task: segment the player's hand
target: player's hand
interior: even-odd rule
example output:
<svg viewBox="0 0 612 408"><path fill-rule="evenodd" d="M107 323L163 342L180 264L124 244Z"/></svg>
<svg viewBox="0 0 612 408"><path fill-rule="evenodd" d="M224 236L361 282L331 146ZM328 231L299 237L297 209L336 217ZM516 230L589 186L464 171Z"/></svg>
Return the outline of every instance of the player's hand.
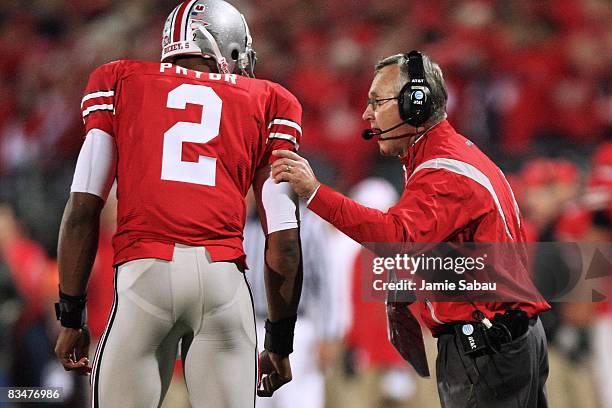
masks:
<svg viewBox="0 0 612 408"><path fill-rule="evenodd" d="M271 177L277 183L284 181L289 182L297 195L303 199L309 199L320 184L307 160L295 153L287 150L274 150L272 154L280 158L272 164Z"/></svg>
<svg viewBox="0 0 612 408"><path fill-rule="evenodd" d="M61 327L57 342L55 348L55 354L66 371L75 371L81 375L87 375L91 373L92 368L89 362L88 357L89 347L91 338L88 327L86 326L80 329Z"/></svg>
<svg viewBox="0 0 612 408"><path fill-rule="evenodd" d="M285 384L291 381L292 375L289 356L283 356L264 350L259 356L259 374L257 390L257 395L260 397L271 397L275 391Z"/></svg>

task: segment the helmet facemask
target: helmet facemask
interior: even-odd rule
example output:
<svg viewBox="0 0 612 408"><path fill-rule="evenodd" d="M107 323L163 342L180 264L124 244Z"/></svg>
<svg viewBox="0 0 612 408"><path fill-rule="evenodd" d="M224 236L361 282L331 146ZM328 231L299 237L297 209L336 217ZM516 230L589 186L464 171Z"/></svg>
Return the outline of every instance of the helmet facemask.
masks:
<svg viewBox="0 0 612 408"><path fill-rule="evenodd" d="M248 25L245 18L243 14L241 14L246 33L246 37L245 52L239 53L239 57L237 61L237 65L240 71L240 74L246 76L255 78L254 72L257 59L256 53L252 47L252 39Z"/></svg>

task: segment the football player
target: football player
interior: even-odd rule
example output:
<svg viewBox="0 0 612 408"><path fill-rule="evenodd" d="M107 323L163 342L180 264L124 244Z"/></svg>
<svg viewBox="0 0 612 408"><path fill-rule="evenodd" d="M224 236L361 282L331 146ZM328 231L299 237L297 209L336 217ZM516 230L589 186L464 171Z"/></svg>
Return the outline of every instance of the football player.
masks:
<svg viewBox="0 0 612 408"><path fill-rule="evenodd" d="M177 6L167 18L163 32L161 63L123 60L102 65L91 73L81 105L86 137L79 156L59 235L60 300L55 307L62 326L55 351L65 369L91 373L92 407L160 407L171 378L179 344L192 407L253 407L256 387L259 395L268 396L291 379L290 355L302 280L297 207L287 183L276 185L269 177L273 149L297 150L301 135L301 106L294 96L280 85L252 77L256 59L246 19L233 6L221 0L187 0ZM114 237L115 297L108 324L98 345L92 365L87 358L89 343L86 321L87 284L98 241L99 215L115 179L117 183L118 227ZM260 379L257 387L256 335L250 289L243 273L247 266L242 246L246 195L252 184L257 194L261 221L267 236L265 259L268 314L264 352L260 356Z"/></svg>

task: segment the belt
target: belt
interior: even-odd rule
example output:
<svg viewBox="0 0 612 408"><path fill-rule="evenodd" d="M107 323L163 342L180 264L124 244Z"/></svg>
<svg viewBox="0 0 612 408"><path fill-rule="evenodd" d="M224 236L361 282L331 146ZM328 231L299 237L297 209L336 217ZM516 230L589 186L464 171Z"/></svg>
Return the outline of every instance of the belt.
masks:
<svg viewBox="0 0 612 408"><path fill-rule="evenodd" d="M468 324L475 325L473 326L483 325L483 323L476 321L458 321L446 323L436 328L434 337L439 337L443 335L455 335L455 326L462 326ZM528 328L536 324L538 320L538 315L534 315L533 317L529 318L529 325L523 330L514 330L510 327L510 332L513 340L521 336L527 332Z"/></svg>

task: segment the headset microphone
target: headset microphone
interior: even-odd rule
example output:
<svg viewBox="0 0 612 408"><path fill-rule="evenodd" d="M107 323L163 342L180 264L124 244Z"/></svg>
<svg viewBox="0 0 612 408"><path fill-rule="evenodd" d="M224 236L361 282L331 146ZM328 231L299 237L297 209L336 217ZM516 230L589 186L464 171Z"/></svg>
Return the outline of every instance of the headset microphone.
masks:
<svg viewBox="0 0 612 408"><path fill-rule="evenodd" d="M362 132L362 138L366 140L369 140L376 136L380 137L379 136L394 130L407 123L407 121L403 121L398 124L390 128L383 130L368 129L364 129Z"/></svg>
<svg viewBox="0 0 612 408"><path fill-rule="evenodd" d="M378 135L379 133L371 129L364 129L362 132L362 138L365 140L370 140L374 137Z"/></svg>

